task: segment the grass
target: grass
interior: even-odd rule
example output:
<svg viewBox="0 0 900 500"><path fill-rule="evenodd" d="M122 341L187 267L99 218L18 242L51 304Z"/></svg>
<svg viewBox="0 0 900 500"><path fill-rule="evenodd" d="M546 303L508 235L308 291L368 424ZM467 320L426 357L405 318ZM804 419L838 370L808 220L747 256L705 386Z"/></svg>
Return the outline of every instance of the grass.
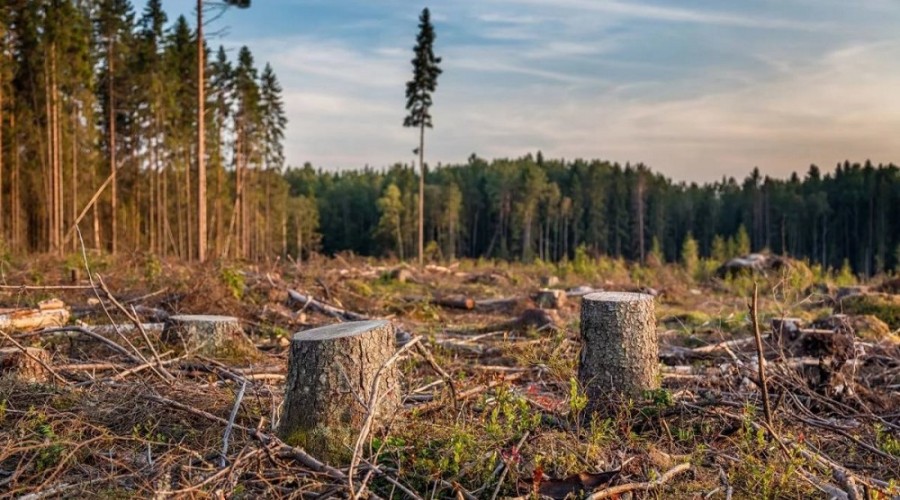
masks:
<svg viewBox="0 0 900 500"><path fill-rule="evenodd" d="M162 478L195 496L211 496L218 488L236 497L281 497L300 490L337 496L346 483L314 472L287 449L263 445L247 431L235 430L226 473L217 465L224 423L154 401L152 394L182 402L221 419L228 419L238 384L222 372L285 374L288 350L274 341L306 328L336 321L295 305L287 309L282 296L288 287L372 316L387 317L410 332L423 335L439 366L450 374L459 392L476 391L455 406L446 383L416 394L441 404L430 412L414 408L414 401L387 426L377 428L364 445L364 458L424 497L455 498L454 483L480 498L528 495L537 476L548 482L622 468L620 482L651 480L679 463L691 462L693 471L646 495L650 498L679 498L702 495L721 487L720 470L737 498L806 498L817 493L805 478L809 474L831 483L831 475L795 451L785 454L770 434L753 425L762 419L756 386L726 356L687 362L697 373L682 377L664 372L660 388L602 414L586 414L588 403L576 377L580 343L577 299L559 312L563 322L555 329L493 335L477 339L447 334L448 327L493 323L514 317L520 309L487 312L446 310L423 301L409 302L404 297L459 294L478 298L505 297L538 289L540 277L556 273L564 285L589 285L613 290L650 286L663 292L656 305L663 348L709 345L749 334L746 298L753 277L712 278L716 263L701 259L693 276L673 265L638 266L613 258L594 258L581 248L570 262L525 264L464 261L449 274L423 274L414 282L400 283L388 277L396 263L347 258L340 262L316 261L306 267L227 264L192 268L164 259L137 257L130 263L109 261L104 281L122 297L140 297L165 289L140 303L171 312L238 315L265 351L259 360L230 359L226 368L201 373L171 365L179 380L170 386L146 371L113 384L99 383L82 388L26 385L0 378L0 470L18 472L3 494L20 495L57 483L78 484L88 476L106 481L90 490L114 497L146 497L163 488ZM773 361L772 388L779 436L788 443L806 444L860 474L889 482L900 477L900 466L828 430L806 425L794 417L811 414L852 428L852 436L891 456L900 457L896 428L875 421L867 415L887 416L896 398L878 387L897 383L884 359L860 366L847 383L859 389L850 396L833 394L834 386L819 387ZM805 300L805 291L815 283L834 285L851 280L845 273L800 266L759 278L763 326L770 317L793 316L809 319L832 313L831 308ZM281 398L282 382L275 378L253 381L237 415L238 426L270 432ZM6 269L8 283L29 283L37 275L43 283L61 283L67 279L58 263L48 258ZM56 364L93 362L90 348L68 349L66 339L30 337L27 342L53 350ZM401 362L406 393L441 379L428 364L414 355ZM401 497L395 485L375 473L368 486L381 497ZM337 448L318 455L336 466L346 465L350 432ZM70 291L60 296L73 306L84 306L92 292ZM67 372L63 375L76 383L110 374ZM41 293L8 295L8 300L30 306ZM445 340L480 347L480 352L440 347ZM109 322L98 310L80 318L89 323ZM310 436L292 436L288 442L312 449ZM747 365L753 350L735 353ZM129 365L104 351L104 360ZM499 275L500 279L468 280L480 275ZM868 380L880 381L870 387L860 387ZM142 339L133 340L147 353ZM877 392L870 399L862 389Z"/></svg>

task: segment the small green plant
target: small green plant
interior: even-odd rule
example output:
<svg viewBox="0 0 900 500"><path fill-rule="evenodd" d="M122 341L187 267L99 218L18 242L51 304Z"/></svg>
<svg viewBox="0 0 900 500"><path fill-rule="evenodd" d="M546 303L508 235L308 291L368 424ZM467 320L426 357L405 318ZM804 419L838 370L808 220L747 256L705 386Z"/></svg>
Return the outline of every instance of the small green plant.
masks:
<svg viewBox="0 0 900 500"><path fill-rule="evenodd" d="M64 451L64 447L60 442L52 426L49 422L46 414L31 408L29 411L31 421L30 423L32 431L42 443L35 457L35 466L38 471L44 471L58 464Z"/></svg>
<svg viewBox="0 0 900 500"><path fill-rule="evenodd" d="M853 273L850 264L849 259L844 259L841 269L838 272L834 279L834 283L838 286L851 286L857 284L857 278Z"/></svg>
<svg viewBox="0 0 900 500"><path fill-rule="evenodd" d="M884 452L894 456L900 457L900 439L896 438L892 433L886 432L884 427L880 424L875 424L874 428L875 434L875 441L878 448Z"/></svg>
<svg viewBox="0 0 900 500"><path fill-rule="evenodd" d="M568 399L571 415L574 416L576 421L580 421L581 414L587 407L588 399L586 395L579 385L578 381L574 378L569 378L569 390Z"/></svg>
<svg viewBox="0 0 900 500"><path fill-rule="evenodd" d="M495 403L488 416L485 426L486 433L493 438L502 442L519 436L526 431L536 428L540 422L540 413L532 412L529 404L526 399L518 395L508 388L501 387L496 396Z"/></svg>
<svg viewBox="0 0 900 500"><path fill-rule="evenodd" d="M222 282L236 299L241 299L243 295L245 287L245 281L243 276L240 271L237 270L230 267L223 267L220 272L220 278Z"/></svg>
<svg viewBox="0 0 900 500"><path fill-rule="evenodd" d="M154 255L149 255L144 262L144 278L149 283L156 283L163 271L160 260Z"/></svg>
<svg viewBox="0 0 900 500"><path fill-rule="evenodd" d="M671 392L667 389L663 388L646 391L644 395L656 408L661 409L670 407L674 405L674 398Z"/></svg>

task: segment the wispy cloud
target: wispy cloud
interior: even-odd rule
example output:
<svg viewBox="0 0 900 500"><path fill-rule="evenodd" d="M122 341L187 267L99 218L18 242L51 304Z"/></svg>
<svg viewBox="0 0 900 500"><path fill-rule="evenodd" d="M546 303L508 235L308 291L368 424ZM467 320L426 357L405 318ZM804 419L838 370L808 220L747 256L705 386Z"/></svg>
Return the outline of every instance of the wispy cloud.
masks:
<svg viewBox="0 0 900 500"><path fill-rule="evenodd" d="M727 3L651 0L464 0L433 6L438 36L436 50L445 60L435 99L435 129L428 132L426 150L430 163L462 162L472 152L486 157L517 156L540 148L547 156L605 158L623 162L641 162L678 179L714 179L726 175L744 175L753 165L778 176L814 163L827 167L846 158L900 161L900 92L900 43L894 31L900 12L876 1L853 6L835 0ZM288 161L297 165L307 160L327 168L382 166L411 159L417 136L403 127L404 85L409 76L417 12L398 1L374 3L351 0L341 7L341 21L332 26L298 15L292 29L272 29L252 23L235 27L231 43L250 45L259 63L272 62L284 87L290 123L286 140ZM332 3L282 0L276 5L254 4L258 16L286 16L290 9L329 9ZM354 9L365 11L354 19Z"/></svg>
<svg viewBox="0 0 900 500"><path fill-rule="evenodd" d="M784 19L732 14L710 10L697 10L635 2L626 2L614 0L505 0L511 3L529 6L608 13L628 17L670 22L704 24L751 28L800 30L819 30L829 27L824 23L813 23Z"/></svg>

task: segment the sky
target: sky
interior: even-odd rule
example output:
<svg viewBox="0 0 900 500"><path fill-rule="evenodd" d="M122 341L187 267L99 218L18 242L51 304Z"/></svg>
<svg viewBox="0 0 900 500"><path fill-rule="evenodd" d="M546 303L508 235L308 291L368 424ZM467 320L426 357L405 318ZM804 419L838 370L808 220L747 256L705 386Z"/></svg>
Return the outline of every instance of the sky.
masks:
<svg viewBox="0 0 900 500"><path fill-rule="evenodd" d="M389 166L398 162L411 163L418 131L403 127L405 82L409 80L419 12L429 6L437 35L433 51L444 60L432 109L434 128L426 132L425 154L428 165L462 163L473 153L483 158L516 157L541 150L546 158L585 158L644 164L678 181L712 181L726 176L745 177L754 166L770 176L785 177L794 171L805 172L812 163L829 170L842 160L900 163L900 4L897 0L678 0L446 0L430 5L398 0L254 0L249 10L232 9L207 27L211 47L224 45L234 59L240 45L249 46L260 68L271 62L282 85L289 122L284 143L288 164L337 169ZM163 1L170 16L192 15L190 0Z"/></svg>

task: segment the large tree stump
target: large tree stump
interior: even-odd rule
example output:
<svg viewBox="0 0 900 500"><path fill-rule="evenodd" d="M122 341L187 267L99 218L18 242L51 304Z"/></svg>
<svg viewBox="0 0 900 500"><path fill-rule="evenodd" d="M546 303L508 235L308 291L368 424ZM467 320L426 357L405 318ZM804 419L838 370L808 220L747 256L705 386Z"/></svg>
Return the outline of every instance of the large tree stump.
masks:
<svg viewBox="0 0 900 500"><path fill-rule="evenodd" d="M0 375L13 377L19 380L34 383L44 383L48 381L50 377L50 373L38 360L43 361L48 367L51 363L50 354L46 350L39 348L26 347L24 352L18 348L6 348L0 349Z"/></svg>
<svg viewBox="0 0 900 500"><path fill-rule="evenodd" d="M604 403L630 397L640 397L644 391L659 388L658 340L655 323L654 298L646 294L623 292L600 292L585 295L582 300L581 327L582 348L578 373L578 379L588 398L588 410L594 411L603 409Z"/></svg>
<svg viewBox="0 0 900 500"><path fill-rule="evenodd" d="M285 396L278 432L287 443L304 448L318 458L333 462L343 462L349 458L356 439L366 419L375 379L379 379L373 429L394 414L400 405L399 371L394 365L380 370L394 353L395 335L393 325L385 319L335 324L294 334L290 350L288 374L285 387Z"/></svg>
<svg viewBox="0 0 900 500"><path fill-rule="evenodd" d="M237 318L228 316L202 315L173 315L166 320L162 335L163 341L169 344L182 347L188 352L231 361L241 361L252 360L260 357L260 353L250 339L245 335Z"/></svg>

